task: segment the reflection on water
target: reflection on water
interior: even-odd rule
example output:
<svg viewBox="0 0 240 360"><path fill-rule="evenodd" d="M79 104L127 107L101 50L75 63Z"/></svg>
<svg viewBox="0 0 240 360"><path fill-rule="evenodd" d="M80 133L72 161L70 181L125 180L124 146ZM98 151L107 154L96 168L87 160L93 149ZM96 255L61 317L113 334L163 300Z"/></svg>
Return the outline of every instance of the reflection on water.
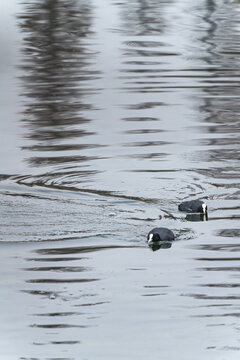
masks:
<svg viewBox="0 0 240 360"><path fill-rule="evenodd" d="M152 251L156 251L162 249L167 249L171 248L172 244L172 242L169 242L165 241L167 242L163 241L165 242L153 243L150 245L148 246L150 247Z"/></svg>
<svg viewBox="0 0 240 360"><path fill-rule="evenodd" d="M97 171L82 169L84 163L89 162L94 159L98 159L98 156L90 156L80 155L82 151L87 148L96 149L99 145L78 142L83 137L88 137L95 133L86 129L82 126L92 120L84 114L84 111L93 109L93 105L85 100L86 96L97 91L88 84L101 76L95 65L95 70L87 70L95 53L87 46L87 39L92 33L91 27L92 19L92 9L91 2L66 1L62 0L56 1L33 1L19 17L19 26L24 35L23 60L21 67L23 71L22 80L24 97L27 99L22 120L28 130L26 138L32 140L31 144L23 147L24 151L29 150L30 156L26 159L31 167L48 166L48 165L61 167L60 174L64 171L67 177L92 177ZM48 174L44 177L54 179L55 175ZM69 169L67 164L76 164ZM43 151L45 155L40 155Z"/></svg>
<svg viewBox="0 0 240 360"><path fill-rule="evenodd" d="M186 216L186 220L191 221L208 221L208 214L206 213L207 214L203 213L205 214L201 213L197 213L193 214L187 214Z"/></svg>
<svg viewBox="0 0 240 360"><path fill-rule="evenodd" d="M123 2L121 8L121 16L124 22L123 30L129 35L134 36L141 36L158 35L162 33L167 25L166 19L162 14L172 1L160 0L161 1L153 0L141 0L139 1L135 0L130 2ZM146 46L147 47L149 46L149 42L147 41L145 46L144 37L142 41L138 40L138 43L142 43L142 47ZM134 42L130 44L136 44L135 40ZM156 44L153 42L153 46Z"/></svg>
<svg viewBox="0 0 240 360"><path fill-rule="evenodd" d="M36 0L27 3L16 0L18 10L6 10L14 16L16 29L12 31L20 48L16 59L15 82L2 90L4 100L17 89L22 113L15 115L22 127L21 136L16 125L9 124L5 104L0 100L1 150L12 171L0 174L1 298L1 327L2 333L1 354L4 359L89 359L134 359L159 358L175 360L177 350L179 360L206 359L239 359L239 265L239 204L240 186L239 145L240 141L239 104L239 32L240 9L238 2L221 0L181 1L136 0L132 1ZM176 233L176 242L155 245L151 252L146 242L148 229L165 225ZM208 216L179 213L177 206L180 201L198 198L205 200L208 205ZM19 159L12 159L18 145Z"/></svg>

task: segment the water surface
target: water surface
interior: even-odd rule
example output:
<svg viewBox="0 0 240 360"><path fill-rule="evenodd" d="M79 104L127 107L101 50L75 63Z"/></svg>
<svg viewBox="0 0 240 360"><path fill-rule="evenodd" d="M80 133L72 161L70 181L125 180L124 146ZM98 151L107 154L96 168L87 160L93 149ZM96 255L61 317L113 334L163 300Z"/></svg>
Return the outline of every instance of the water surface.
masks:
<svg viewBox="0 0 240 360"><path fill-rule="evenodd" d="M0 119L0 141L1 159L0 192L1 297L0 301L1 327L0 358L5 360L140 359L193 360L204 359L239 360L239 251L240 185L239 58L240 14L239 1L201 0L196 4L187 0L157 1L34 0L30 1L15 0L8 4L1 4ZM169 227L176 233L176 240L171 247L152 252L146 245L146 234L155 226ZM177 211L178 202L196 198L203 199L209 207L208 221L200 221Z"/></svg>

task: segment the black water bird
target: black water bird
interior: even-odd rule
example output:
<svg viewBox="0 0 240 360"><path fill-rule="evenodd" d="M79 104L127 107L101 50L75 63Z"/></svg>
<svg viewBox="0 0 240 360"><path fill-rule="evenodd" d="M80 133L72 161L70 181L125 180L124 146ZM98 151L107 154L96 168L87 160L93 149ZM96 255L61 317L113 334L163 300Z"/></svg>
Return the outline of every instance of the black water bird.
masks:
<svg viewBox="0 0 240 360"><path fill-rule="evenodd" d="M170 230L166 228L162 228L162 227L160 228L155 228L150 231L147 236L148 244L151 244L163 241L173 241L174 239L174 233Z"/></svg>
<svg viewBox="0 0 240 360"><path fill-rule="evenodd" d="M207 213L207 206L203 201L197 200L192 200L190 201L186 201L182 203L178 206L179 211L181 211L189 213Z"/></svg>

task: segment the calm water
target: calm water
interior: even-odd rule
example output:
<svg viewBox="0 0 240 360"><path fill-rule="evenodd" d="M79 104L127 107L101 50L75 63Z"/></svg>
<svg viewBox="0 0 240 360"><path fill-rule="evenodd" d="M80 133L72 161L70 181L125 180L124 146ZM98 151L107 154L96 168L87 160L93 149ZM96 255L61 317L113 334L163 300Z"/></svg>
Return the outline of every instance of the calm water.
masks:
<svg viewBox="0 0 240 360"><path fill-rule="evenodd" d="M0 306L0 360L103 360L134 359L195 360L238 360L240 355L240 295L239 291L240 211L240 86L240 2L227 0L138 0L17 0L2 1L0 7L0 75L0 149L1 153L0 188L0 245L1 249ZM146 245L146 235L154 226L167 226L175 232L176 240L170 248L152 252ZM179 201L196 198L206 200L209 210L209 221L194 221L176 210Z"/></svg>

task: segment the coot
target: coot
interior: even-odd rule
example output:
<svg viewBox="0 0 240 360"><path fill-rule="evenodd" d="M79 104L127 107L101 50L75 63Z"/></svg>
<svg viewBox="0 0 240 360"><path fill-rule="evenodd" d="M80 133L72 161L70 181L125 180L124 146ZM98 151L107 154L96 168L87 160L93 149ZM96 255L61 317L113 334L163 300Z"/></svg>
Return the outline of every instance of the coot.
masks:
<svg viewBox="0 0 240 360"><path fill-rule="evenodd" d="M179 210L184 212L193 213L206 213L207 211L207 206L203 201L197 200L194 200L190 201L186 201L180 204L178 207Z"/></svg>
<svg viewBox="0 0 240 360"><path fill-rule="evenodd" d="M155 228L151 230L148 234L147 241L148 239L148 243L150 243L162 241L170 241L174 240L174 235L172 231L166 228L162 228L162 227L160 228Z"/></svg>

